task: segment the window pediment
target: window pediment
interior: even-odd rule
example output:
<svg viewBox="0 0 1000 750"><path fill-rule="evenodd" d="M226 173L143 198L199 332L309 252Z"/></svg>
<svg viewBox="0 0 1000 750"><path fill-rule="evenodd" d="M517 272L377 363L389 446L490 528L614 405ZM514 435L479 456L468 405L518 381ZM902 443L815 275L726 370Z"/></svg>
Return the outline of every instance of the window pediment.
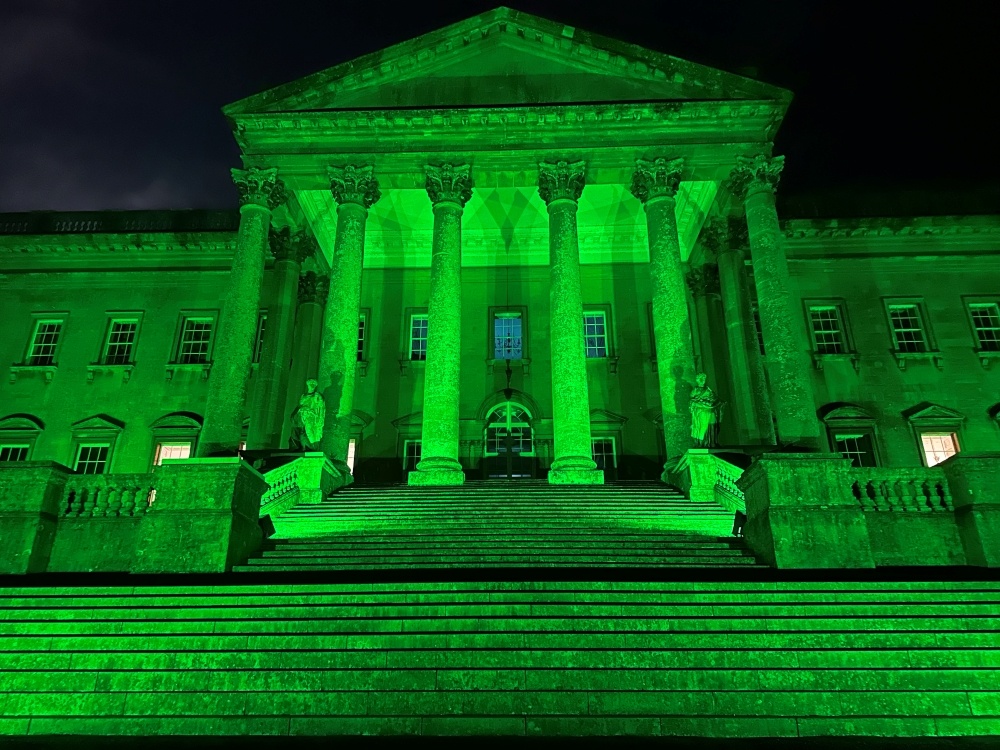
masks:
<svg viewBox="0 0 1000 750"><path fill-rule="evenodd" d="M13 414L0 419L0 431L37 432L44 430L44 425L41 420L31 415L25 414Z"/></svg>
<svg viewBox="0 0 1000 750"><path fill-rule="evenodd" d="M958 412L936 404L925 404L917 407L904 415L909 422L916 425L953 424L965 421L965 416Z"/></svg>

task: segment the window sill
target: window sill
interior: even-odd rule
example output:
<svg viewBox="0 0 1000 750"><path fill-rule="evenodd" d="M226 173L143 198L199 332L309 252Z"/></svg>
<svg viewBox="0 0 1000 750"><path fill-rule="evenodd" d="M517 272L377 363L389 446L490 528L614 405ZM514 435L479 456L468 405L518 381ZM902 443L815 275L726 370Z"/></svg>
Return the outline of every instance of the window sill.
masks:
<svg viewBox="0 0 1000 750"><path fill-rule="evenodd" d="M860 365L860 359L857 353L853 352L835 353L823 353L813 352L812 355L814 365L817 370L823 370L826 364L830 362L850 362L855 372L859 371Z"/></svg>
<svg viewBox="0 0 1000 750"><path fill-rule="evenodd" d="M134 363L128 364L92 364L87 366L87 379L89 383L94 382L97 373L107 373L112 374L116 372L120 372L122 377L122 383L128 383L134 369Z"/></svg>
<svg viewBox="0 0 1000 750"><path fill-rule="evenodd" d="M605 363L608 369L611 374L617 374L618 370L619 356L607 355L603 357L590 357L586 358L587 362L600 362ZM654 371L656 371L656 361L653 360Z"/></svg>
<svg viewBox="0 0 1000 750"><path fill-rule="evenodd" d="M43 365L11 364L10 371L9 382L12 384L16 382L19 375L29 374L43 374L46 383L50 383L53 379L54 375L58 368L58 365Z"/></svg>
<svg viewBox="0 0 1000 750"><path fill-rule="evenodd" d="M207 380L211 369L211 363L171 363L166 366L166 380L171 381L177 372L202 372L202 379Z"/></svg>
<svg viewBox="0 0 1000 750"><path fill-rule="evenodd" d="M521 358L519 359L486 359L487 372L491 374L498 372L503 372L506 368L508 361L512 368L521 368L523 374L528 375L530 370L531 358Z"/></svg>
<svg viewBox="0 0 1000 750"><path fill-rule="evenodd" d="M908 361L927 361L931 362L939 369L942 367L943 359L940 351L916 352L911 352L891 351L900 370L906 369Z"/></svg>
<svg viewBox="0 0 1000 750"><path fill-rule="evenodd" d="M981 366L985 369L989 368L994 360L1000 360L1000 350L975 350L975 354L979 358Z"/></svg>
<svg viewBox="0 0 1000 750"><path fill-rule="evenodd" d="M417 369L422 370L426 364L426 359L418 360L407 358L399 358L399 364L401 375L406 376L410 366L416 366Z"/></svg>

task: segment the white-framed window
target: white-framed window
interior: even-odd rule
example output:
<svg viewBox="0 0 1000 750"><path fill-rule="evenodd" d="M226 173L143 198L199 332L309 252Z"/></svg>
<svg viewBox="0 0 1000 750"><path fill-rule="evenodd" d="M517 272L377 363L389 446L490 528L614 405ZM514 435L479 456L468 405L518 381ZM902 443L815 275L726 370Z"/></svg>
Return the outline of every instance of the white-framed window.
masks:
<svg viewBox="0 0 1000 750"><path fill-rule="evenodd" d="M347 458L347 464L352 475L354 471L356 452L356 444L357 442L355 438L350 438L349 442Z"/></svg>
<svg viewBox="0 0 1000 750"><path fill-rule="evenodd" d="M365 360L365 348L367 328L367 315L363 313L359 316L358 331L357 356L357 361L361 362Z"/></svg>
<svg viewBox="0 0 1000 750"><path fill-rule="evenodd" d="M924 459L928 467L932 467L957 454L960 450L956 433L952 432L920 432L920 438Z"/></svg>
<svg viewBox="0 0 1000 750"><path fill-rule="evenodd" d="M173 441L157 443L154 455L154 465L161 465L164 460L171 459L186 459L191 457L193 443L188 441Z"/></svg>
<svg viewBox="0 0 1000 750"><path fill-rule="evenodd" d="M410 360L426 360L427 354L428 318L427 314L411 314L410 319L409 356Z"/></svg>
<svg viewBox="0 0 1000 750"><path fill-rule="evenodd" d="M201 364L209 362L214 330L214 317L187 316L182 319L181 331L178 344L176 361L181 364Z"/></svg>
<svg viewBox="0 0 1000 750"><path fill-rule="evenodd" d="M134 363L134 352L139 323L138 319L122 319L114 318L109 321L101 362L108 365L124 365Z"/></svg>
<svg viewBox="0 0 1000 750"><path fill-rule="evenodd" d="M887 312L895 350L902 353L920 353L928 351L927 336L924 323L922 311L919 305L914 303L887 303Z"/></svg>
<svg viewBox="0 0 1000 750"><path fill-rule="evenodd" d="M42 319L36 320L26 359L27 364L33 366L52 366L56 364L56 356L64 322L58 319Z"/></svg>
<svg viewBox="0 0 1000 750"><path fill-rule="evenodd" d="M5 462L14 462L27 461L30 451L30 444L0 444L0 463Z"/></svg>
<svg viewBox="0 0 1000 750"><path fill-rule="evenodd" d="M523 356L522 318L520 312L495 312L493 323L494 345L494 359L501 360L521 360Z"/></svg>
<svg viewBox="0 0 1000 750"><path fill-rule="evenodd" d="M531 425L531 414L523 405L513 402L505 402L493 408L487 416L486 423L484 452L486 456L508 455L534 456L533 432Z"/></svg>
<svg viewBox="0 0 1000 750"><path fill-rule="evenodd" d="M583 328L586 358L604 358L608 356L607 320L605 311L585 311L583 317Z"/></svg>
<svg viewBox="0 0 1000 750"><path fill-rule="evenodd" d="M978 350L995 352L1000 351L1000 305L995 302L969 302L968 310Z"/></svg>
<svg viewBox="0 0 1000 750"><path fill-rule="evenodd" d="M603 470L614 470L617 466L617 457L614 437L595 437L591 439L592 447L592 457L596 464L598 469Z"/></svg>
<svg viewBox="0 0 1000 750"><path fill-rule="evenodd" d="M814 350L818 354L842 354L847 352L847 347L842 312L839 305L831 304L809 305L808 314Z"/></svg>
<svg viewBox="0 0 1000 750"><path fill-rule="evenodd" d="M254 342L253 358L252 363L260 363L262 358L264 348L268 317L266 312L261 312L258 317Z"/></svg>
<svg viewBox="0 0 1000 750"><path fill-rule="evenodd" d="M73 470L83 474L105 474L109 459L110 449L110 443L82 443L78 445Z"/></svg>
<svg viewBox="0 0 1000 750"><path fill-rule="evenodd" d="M403 465L404 471L414 471L421 458L421 440L405 440L403 448Z"/></svg>
<svg viewBox="0 0 1000 750"><path fill-rule="evenodd" d="M842 457L850 459L853 467L874 467L878 465L874 447L873 435L868 431L853 431L855 432L834 433L833 438L835 449Z"/></svg>

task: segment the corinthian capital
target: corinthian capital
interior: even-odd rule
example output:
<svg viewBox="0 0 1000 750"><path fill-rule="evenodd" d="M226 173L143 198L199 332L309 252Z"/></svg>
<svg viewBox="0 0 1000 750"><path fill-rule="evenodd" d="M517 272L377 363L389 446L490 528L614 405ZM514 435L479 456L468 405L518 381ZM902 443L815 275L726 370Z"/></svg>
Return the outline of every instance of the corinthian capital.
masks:
<svg viewBox="0 0 1000 750"><path fill-rule="evenodd" d="M567 199L578 202L585 184L585 171L586 163L582 161L571 163L560 161L554 164L543 162L539 164L539 194L546 204L557 199Z"/></svg>
<svg viewBox="0 0 1000 750"><path fill-rule="evenodd" d="M644 204L651 198L664 197L673 197L676 193L680 180L683 167L683 158L668 159L663 156L650 161L641 159L636 159L636 168L632 178L631 193Z"/></svg>
<svg viewBox="0 0 1000 750"><path fill-rule="evenodd" d="M272 228L269 233L269 242L272 255L278 260L287 260L293 258L292 237L289 227L284 227L280 229Z"/></svg>
<svg viewBox="0 0 1000 750"><path fill-rule="evenodd" d="M349 165L342 167L327 167L331 185L331 191L338 204L349 203L358 203L368 210L381 196L377 180L372 166L360 166Z"/></svg>
<svg viewBox="0 0 1000 750"><path fill-rule="evenodd" d="M718 295L720 292L720 282L717 264L706 264L691 270L685 276L686 283L693 296L698 297L709 295Z"/></svg>
<svg viewBox="0 0 1000 750"><path fill-rule="evenodd" d="M784 156L769 157L763 154L759 154L751 157L737 157L737 164L731 174L729 186L734 195L741 200L745 199L749 191L756 187L766 186L773 190L777 186L784 163Z"/></svg>
<svg viewBox="0 0 1000 750"><path fill-rule="evenodd" d="M708 252L715 256L728 250L728 222L725 218L719 217L715 217L702 228L700 235L700 240L702 244Z"/></svg>
<svg viewBox="0 0 1000 750"><path fill-rule="evenodd" d="M329 288L329 278L311 271L302 274L299 278L298 297L300 304L307 303L323 304L326 300Z"/></svg>
<svg viewBox="0 0 1000 750"><path fill-rule="evenodd" d="M470 165L459 165L446 164L439 166L425 165L426 181L425 186L432 203L436 205L439 201L449 201L464 206L471 196L472 186L471 169Z"/></svg>
<svg viewBox="0 0 1000 750"><path fill-rule="evenodd" d="M256 205L272 210L283 203L287 199L284 184L278 177L278 172L277 168L263 169L252 167L246 170L236 169L231 170L232 178L239 193L240 205Z"/></svg>
<svg viewBox="0 0 1000 750"><path fill-rule="evenodd" d="M318 243L315 237L309 231L301 230L291 236L291 243L295 259L300 264L311 258L315 257L318 251Z"/></svg>

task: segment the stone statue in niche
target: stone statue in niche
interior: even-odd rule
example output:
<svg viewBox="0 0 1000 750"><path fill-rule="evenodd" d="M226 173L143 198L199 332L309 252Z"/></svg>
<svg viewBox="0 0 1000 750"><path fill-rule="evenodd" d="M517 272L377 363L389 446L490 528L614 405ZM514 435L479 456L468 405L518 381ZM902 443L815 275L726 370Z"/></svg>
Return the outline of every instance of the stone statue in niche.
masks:
<svg viewBox="0 0 1000 750"><path fill-rule="evenodd" d="M707 376L703 373L698 373L695 379L695 385L690 392L691 435L697 447L702 448L714 447L717 445L719 425L721 420L722 403L717 399L711 388L707 386Z"/></svg>
<svg viewBox="0 0 1000 750"><path fill-rule="evenodd" d="M315 451L319 450L325 418L325 403L321 395L317 391L318 381L310 378L306 383L306 391L301 397L298 405L291 414L292 430L290 438L290 447L295 450Z"/></svg>

